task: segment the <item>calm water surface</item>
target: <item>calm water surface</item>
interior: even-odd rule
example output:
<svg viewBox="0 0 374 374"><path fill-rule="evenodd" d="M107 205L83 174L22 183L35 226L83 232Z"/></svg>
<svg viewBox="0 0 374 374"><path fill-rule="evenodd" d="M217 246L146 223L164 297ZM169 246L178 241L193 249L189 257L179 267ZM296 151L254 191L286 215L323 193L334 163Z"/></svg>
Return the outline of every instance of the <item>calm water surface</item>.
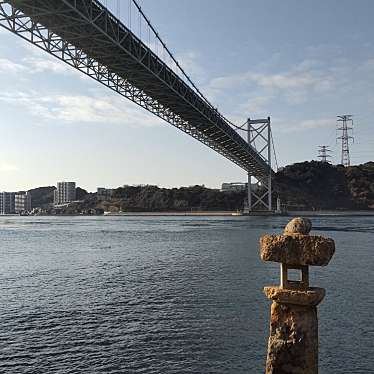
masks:
<svg viewBox="0 0 374 374"><path fill-rule="evenodd" d="M278 265L262 263L259 259L258 240L264 233L281 232L288 218L242 217L0 217L0 373L162 373L233 374L264 373L270 304L261 291L263 286L279 283ZM327 296L319 307L320 325L320 374L374 373L374 303L373 298L374 270L374 217L314 217L314 233L334 237L338 250L328 268L312 269L312 284L327 288Z"/></svg>

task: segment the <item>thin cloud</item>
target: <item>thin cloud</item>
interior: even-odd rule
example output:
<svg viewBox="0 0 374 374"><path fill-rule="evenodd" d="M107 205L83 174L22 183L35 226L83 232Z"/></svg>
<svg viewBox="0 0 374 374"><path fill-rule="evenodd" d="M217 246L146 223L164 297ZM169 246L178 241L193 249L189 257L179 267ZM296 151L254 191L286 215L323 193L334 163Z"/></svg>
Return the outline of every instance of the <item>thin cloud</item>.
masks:
<svg viewBox="0 0 374 374"><path fill-rule="evenodd" d="M178 54L176 58L179 63L183 69L186 73L188 75L193 79L191 80L197 79L199 80L205 76L205 70L199 62L199 56L196 52L192 51L186 51L186 52Z"/></svg>
<svg viewBox="0 0 374 374"><path fill-rule="evenodd" d="M3 161L0 161L0 171L3 172L11 172L19 170L17 166L13 164L8 163Z"/></svg>
<svg viewBox="0 0 374 374"><path fill-rule="evenodd" d="M16 61L4 58L0 58L0 73L12 74L19 73L30 76L34 74L49 72L63 74L76 74L77 71L55 57L45 52L23 40L17 40L17 45L25 51L26 57ZM81 73L80 76L85 77Z"/></svg>
<svg viewBox="0 0 374 374"><path fill-rule="evenodd" d="M6 58L0 58L0 74L26 74L30 75L49 71L55 73L69 73L74 71L65 64L52 57L46 56L45 58L35 57L28 57L21 60L21 62L16 62Z"/></svg>
<svg viewBox="0 0 374 374"><path fill-rule="evenodd" d="M45 72L49 71L55 73L69 73L73 71L70 67L61 61L58 60L54 57L46 55L45 57L27 57L22 60L29 74Z"/></svg>
<svg viewBox="0 0 374 374"><path fill-rule="evenodd" d="M272 95L265 95L263 96L256 96L249 99L245 102L244 103L239 105L238 108L241 114L242 113L247 113L252 117L262 117L266 114L267 116L268 112L268 109L270 102L272 99Z"/></svg>
<svg viewBox="0 0 374 374"><path fill-rule="evenodd" d="M336 118L332 117L330 118L326 118L320 118L308 120L302 120L298 122L294 121L289 122L291 121L277 120L273 122L278 124L276 127L278 131L285 133L299 131L307 131L317 129L334 129L336 122Z"/></svg>
<svg viewBox="0 0 374 374"><path fill-rule="evenodd" d="M31 91L29 92L22 92L2 93L0 96L0 102L8 103L16 106L20 106L36 117L49 121L58 121L72 123L124 124L134 126L147 126L145 127L160 125L163 121L135 105L124 98L115 96L97 97L81 95L54 95L44 96Z"/></svg>
<svg viewBox="0 0 374 374"><path fill-rule="evenodd" d="M327 71L325 72L321 69L312 68L308 70L310 66L305 63L293 67L290 71L275 73L264 73L246 72L229 76L219 77L212 80L207 88L214 95L223 94L229 90L234 89L257 88L265 90L268 94L277 95L282 95L291 99L291 102L295 94L300 93L322 91L327 91L333 88L335 83L334 78L329 75Z"/></svg>
<svg viewBox="0 0 374 374"><path fill-rule="evenodd" d="M20 64L5 58L0 58L0 73L2 73L9 74L9 73L13 74L22 73L27 71L27 68L22 64Z"/></svg>

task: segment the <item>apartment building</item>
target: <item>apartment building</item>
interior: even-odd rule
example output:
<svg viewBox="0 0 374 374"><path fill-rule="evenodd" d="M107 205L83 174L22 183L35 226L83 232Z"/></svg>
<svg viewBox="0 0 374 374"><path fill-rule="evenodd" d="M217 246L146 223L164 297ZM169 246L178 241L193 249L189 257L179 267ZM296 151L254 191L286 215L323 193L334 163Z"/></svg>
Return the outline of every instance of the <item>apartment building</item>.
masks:
<svg viewBox="0 0 374 374"><path fill-rule="evenodd" d="M15 213L30 212L31 210L31 194L28 192L16 192L14 198L15 202L14 203L15 209Z"/></svg>
<svg viewBox="0 0 374 374"><path fill-rule="evenodd" d="M54 204L57 205L68 203L76 200L76 183L74 182L66 182L62 181L64 182L58 182L57 184L57 188L54 193Z"/></svg>
<svg viewBox="0 0 374 374"><path fill-rule="evenodd" d="M15 193L13 192L0 192L0 215L9 214L14 214L15 212Z"/></svg>

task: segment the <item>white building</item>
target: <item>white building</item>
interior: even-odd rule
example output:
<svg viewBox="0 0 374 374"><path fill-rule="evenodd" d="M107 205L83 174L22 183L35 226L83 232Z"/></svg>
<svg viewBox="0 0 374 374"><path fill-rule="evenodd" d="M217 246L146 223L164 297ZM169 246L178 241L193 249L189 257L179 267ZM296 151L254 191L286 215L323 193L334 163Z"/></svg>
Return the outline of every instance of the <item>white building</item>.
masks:
<svg viewBox="0 0 374 374"><path fill-rule="evenodd" d="M30 212L31 210L31 194L28 192L17 192L14 197L15 201L15 213Z"/></svg>
<svg viewBox="0 0 374 374"><path fill-rule="evenodd" d="M112 189L110 189L99 187L97 189L97 199L100 200L107 200L111 198L113 194L114 190Z"/></svg>
<svg viewBox="0 0 374 374"><path fill-rule="evenodd" d="M74 182L58 182L57 184L57 188L54 193L54 204L56 205L68 203L76 200L76 183Z"/></svg>
<svg viewBox="0 0 374 374"><path fill-rule="evenodd" d="M223 183L221 187L221 191L224 192L232 192L245 191L247 188L247 183L241 182L236 182L232 183Z"/></svg>
<svg viewBox="0 0 374 374"><path fill-rule="evenodd" d="M221 187L221 192L235 192L246 191L248 186L248 184L243 182L234 182L232 183L223 183ZM252 183L251 186L252 191L256 191L258 189L258 185Z"/></svg>
<svg viewBox="0 0 374 374"><path fill-rule="evenodd" d="M15 212L15 193L13 192L0 192L0 213L1 215L6 214L14 214Z"/></svg>

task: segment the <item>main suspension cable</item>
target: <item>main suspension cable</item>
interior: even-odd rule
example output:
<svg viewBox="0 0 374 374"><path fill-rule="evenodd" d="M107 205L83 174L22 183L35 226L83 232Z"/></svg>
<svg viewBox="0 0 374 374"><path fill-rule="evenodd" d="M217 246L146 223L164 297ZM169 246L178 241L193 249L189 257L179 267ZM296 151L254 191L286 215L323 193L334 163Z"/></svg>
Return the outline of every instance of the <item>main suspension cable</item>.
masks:
<svg viewBox="0 0 374 374"><path fill-rule="evenodd" d="M270 132L271 138L271 140L273 151L275 161L277 170L278 172L278 163L277 156L275 148L275 146L273 138L272 131Z"/></svg>
<svg viewBox="0 0 374 374"><path fill-rule="evenodd" d="M133 3L146 22L149 27L152 31L157 39L180 71L187 80L191 85L196 92L205 102L208 106L218 114L218 116L235 128L240 128L234 124L220 113L218 112L217 108L212 105L209 101L197 87L189 76L184 70L171 52L163 41L154 27L149 20L136 0L132 0Z"/></svg>

